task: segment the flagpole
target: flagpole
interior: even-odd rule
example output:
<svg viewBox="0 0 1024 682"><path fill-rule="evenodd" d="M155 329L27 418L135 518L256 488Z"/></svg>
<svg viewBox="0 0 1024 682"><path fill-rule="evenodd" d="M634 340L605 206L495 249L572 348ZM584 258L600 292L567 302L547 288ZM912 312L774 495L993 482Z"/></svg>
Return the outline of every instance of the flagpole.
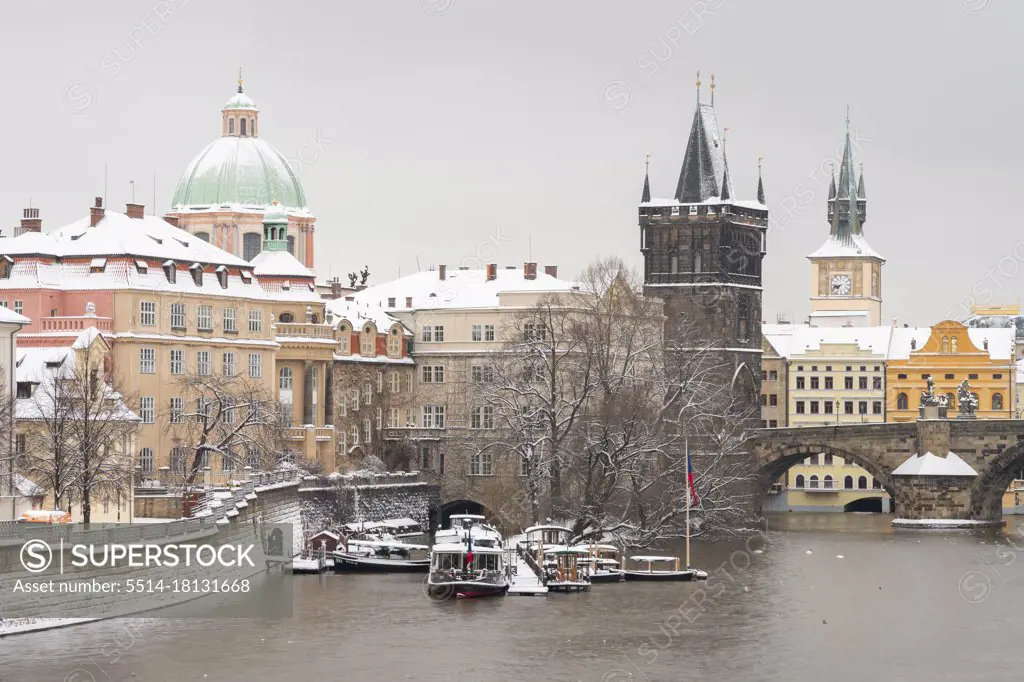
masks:
<svg viewBox="0 0 1024 682"><path fill-rule="evenodd" d="M687 481L686 508L686 532L685 536L686 568L690 569L690 502L692 491L689 474L691 465L687 436L685 443L686 453Z"/></svg>

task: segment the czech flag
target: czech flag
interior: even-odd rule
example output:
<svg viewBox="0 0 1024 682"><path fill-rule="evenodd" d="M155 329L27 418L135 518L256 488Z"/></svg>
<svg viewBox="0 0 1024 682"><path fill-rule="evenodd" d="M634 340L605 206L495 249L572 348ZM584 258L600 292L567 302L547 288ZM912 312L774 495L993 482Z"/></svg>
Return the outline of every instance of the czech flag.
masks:
<svg viewBox="0 0 1024 682"><path fill-rule="evenodd" d="M472 529L467 529L467 543L466 566L467 571L472 569L473 556L472 547Z"/></svg>
<svg viewBox="0 0 1024 682"><path fill-rule="evenodd" d="M694 472L692 464L692 458L689 450L687 448L687 477L689 490L693 501L694 506L699 506L699 500L695 491L694 478Z"/></svg>

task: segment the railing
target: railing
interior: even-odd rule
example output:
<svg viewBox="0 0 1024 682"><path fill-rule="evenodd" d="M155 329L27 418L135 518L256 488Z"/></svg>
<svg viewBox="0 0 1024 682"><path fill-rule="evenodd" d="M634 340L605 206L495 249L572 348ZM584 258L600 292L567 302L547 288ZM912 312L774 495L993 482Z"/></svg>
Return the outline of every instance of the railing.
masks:
<svg viewBox="0 0 1024 682"><path fill-rule="evenodd" d="M415 440L437 440L441 438L444 433L444 428L434 428L414 427L388 427L384 429L384 440L402 440L406 439Z"/></svg>
<svg viewBox="0 0 1024 682"><path fill-rule="evenodd" d="M112 318L104 317L62 316L41 318L43 331L81 331L91 327L95 327L101 331L112 331Z"/></svg>
<svg viewBox="0 0 1024 682"><path fill-rule="evenodd" d="M315 439L319 441L328 441L334 438L334 426L328 426L310 427L302 426L292 427L287 428L284 437L289 440L304 440L307 436L307 432L311 430L315 431Z"/></svg>
<svg viewBox="0 0 1024 682"><path fill-rule="evenodd" d="M149 540L187 535L206 530L213 530L216 526L216 519L209 516L203 518L187 519L143 526L135 525L127 525L85 530L77 530L77 525L63 524L16 523L0 524L0 543L8 543L34 539L56 542L62 540L69 544L105 544Z"/></svg>
<svg viewBox="0 0 1024 682"><path fill-rule="evenodd" d="M275 328L275 332L277 336L299 337L334 340L334 331L332 327L323 324L303 323L276 323Z"/></svg>
<svg viewBox="0 0 1024 682"><path fill-rule="evenodd" d="M543 571L530 552L526 550L522 544L518 544L516 550L518 555L533 571L537 577L541 580L542 584L546 584L546 578Z"/></svg>

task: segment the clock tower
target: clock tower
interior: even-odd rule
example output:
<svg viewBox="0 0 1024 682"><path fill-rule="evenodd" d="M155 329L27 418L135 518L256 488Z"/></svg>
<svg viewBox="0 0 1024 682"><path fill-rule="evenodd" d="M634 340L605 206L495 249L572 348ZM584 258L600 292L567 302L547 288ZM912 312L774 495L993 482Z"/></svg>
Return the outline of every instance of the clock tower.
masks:
<svg viewBox="0 0 1024 682"><path fill-rule="evenodd" d="M838 180L833 176L830 183L828 202L829 237L820 248L808 256L811 263L811 304L810 325L815 326L877 326L881 324L881 268L885 261L866 241L863 227L866 220L866 196L862 169L858 180L854 181L854 162L847 119L845 144Z"/></svg>

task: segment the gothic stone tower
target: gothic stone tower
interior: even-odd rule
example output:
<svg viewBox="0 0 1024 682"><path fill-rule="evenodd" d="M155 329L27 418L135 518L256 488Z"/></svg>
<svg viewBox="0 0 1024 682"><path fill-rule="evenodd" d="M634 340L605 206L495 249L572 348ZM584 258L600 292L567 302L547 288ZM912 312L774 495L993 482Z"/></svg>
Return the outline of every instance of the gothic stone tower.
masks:
<svg viewBox="0 0 1024 682"><path fill-rule="evenodd" d="M698 79L698 100L674 199L651 199L649 176L645 177L639 216L646 294L665 300L666 347L684 352L689 348L714 348L713 358L723 378L744 393L756 408L761 376L762 260L765 253L768 218L760 172L756 200L738 201L730 178L723 137L720 133L713 104L714 78L710 105L700 102Z"/></svg>

